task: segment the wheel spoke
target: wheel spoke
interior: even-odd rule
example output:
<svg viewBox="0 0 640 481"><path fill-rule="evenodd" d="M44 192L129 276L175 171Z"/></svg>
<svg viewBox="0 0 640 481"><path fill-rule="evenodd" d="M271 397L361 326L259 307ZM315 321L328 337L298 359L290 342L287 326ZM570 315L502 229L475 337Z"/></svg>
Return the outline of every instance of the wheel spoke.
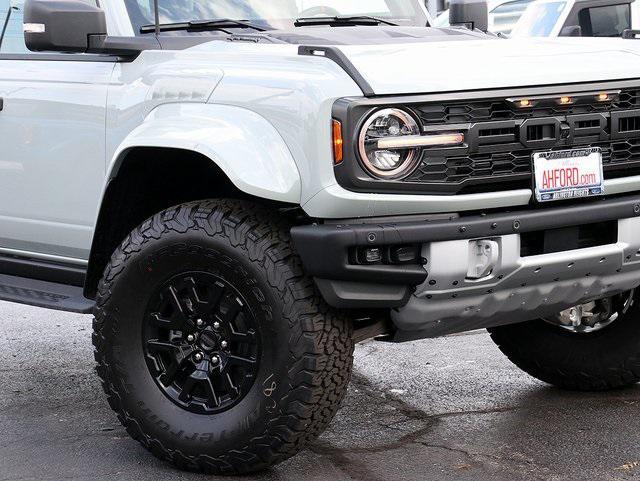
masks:
<svg viewBox="0 0 640 481"><path fill-rule="evenodd" d="M152 317L158 326L159 328L167 330L180 330L184 328L184 322L183 317L175 314L167 318L160 315L160 313L153 313Z"/></svg>
<svg viewBox="0 0 640 481"><path fill-rule="evenodd" d="M225 313L220 316L223 320L233 326L233 324L239 314L243 308L241 304L240 305L236 299L228 308Z"/></svg>
<svg viewBox="0 0 640 481"><path fill-rule="evenodd" d="M192 314L195 314L200 316L207 313L209 310L209 302L200 298L197 287L196 280L192 277L187 279L188 291L187 295L187 299L189 310Z"/></svg>
<svg viewBox="0 0 640 481"><path fill-rule="evenodd" d="M179 294L176 288L173 285L168 288L169 299L173 306L175 310L183 316L186 316L187 314L185 307L179 297Z"/></svg>
<svg viewBox="0 0 640 481"><path fill-rule="evenodd" d="M166 369L164 373L159 378L163 385L170 386L175 380L177 375L180 370L182 363L178 362L179 361L174 360Z"/></svg>
<svg viewBox="0 0 640 481"><path fill-rule="evenodd" d="M253 342L255 338L255 331L251 330L244 333L240 332L236 332L232 327L228 336L228 340L235 341L242 343L246 343Z"/></svg>
<svg viewBox="0 0 640 481"><path fill-rule="evenodd" d="M217 395L216 391L210 378L208 376L204 381L203 385L208 396L213 402L213 403L216 407L220 405L220 401Z"/></svg>
<svg viewBox="0 0 640 481"><path fill-rule="evenodd" d="M192 397L191 394L196 386L203 381L207 381L209 379L207 373L199 370L196 370L189 375L186 379L183 385L182 390L180 394L179 399L184 402L188 401Z"/></svg>
<svg viewBox="0 0 640 481"><path fill-rule="evenodd" d="M156 339L147 341L147 349L152 354L165 354L170 356L170 361L158 378L165 387L171 385L175 380L177 375L184 367L185 362L193 352L194 349L190 347L181 346L157 340Z"/></svg>
<svg viewBox="0 0 640 481"><path fill-rule="evenodd" d="M172 284L161 294L162 304L160 311L152 313L152 316L160 329L173 330L180 330L184 328L184 323L187 317L187 314L185 308L180 300L178 291ZM170 312L168 316L162 314L162 312L166 312L167 308L170 308Z"/></svg>
<svg viewBox="0 0 640 481"><path fill-rule="evenodd" d="M181 349L180 346L175 345L168 342L159 341L158 339L147 340L147 346L149 351L153 353L153 352L158 353L164 352L173 353L176 351Z"/></svg>
<svg viewBox="0 0 640 481"><path fill-rule="evenodd" d="M215 309L219 304L223 296L225 291L225 287L223 283L216 282L211 286L210 293L209 301L211 310Z"/></svg>
<svg viewBox="0 0 640 481"><path fill-rule="evenodd" d="M255 359L248 358L236 355L228 355L227 360L228 364L242 367L247 368L252 368L256 363Z"/></svg>
<svg viewBox="0 0 640 481"><path fill-rule="evenodd" d="M237 395L239 391L238 390L238 389L234 384L228 372L226 374L223 379L224 381L224 385L228 392Z"/></svg>

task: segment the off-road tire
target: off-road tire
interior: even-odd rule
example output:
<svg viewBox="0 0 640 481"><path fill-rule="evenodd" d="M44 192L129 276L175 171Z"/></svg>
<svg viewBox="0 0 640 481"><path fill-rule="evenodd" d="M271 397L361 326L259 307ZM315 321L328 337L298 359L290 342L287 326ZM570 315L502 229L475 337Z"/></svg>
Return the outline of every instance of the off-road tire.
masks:
<svg viewBox="0 0 640 481"><path fill-rule="evenodd" d="M543 320L538 320L488 329L491 337L503 353L517 366L530 375L544 382L564 389L582 391L602 391L625 387L640 382L640 304L636 290L636 295L627 311L609 325L598 331L583 334L571 332Z"/></svg>
<svg viewBox="0 0 640 481"><path fill-rule="evenodd" d="M186 470L217 474L237 474L258 471L293 456L326 429L344 396L350 378L354 348L351 323L345 316L327 306L309 278L302 272L301 263L292 246L288 223L274 212L248 202L222 200L189 203L159 213L134 230L113 254L99 285L95 313L93 341L98 372L109 403L130 435L156 456ZM161 393L145 365L140 339L142 304L160 272L176 269L162 267L175 258L186 265L197 263L202 270L242 273L244 284L238 289L247 297L273 339L265 341L264 352L277 346L276 352L262 356L270 362L269 371L261 368L250 393L242 402L222 414L202 415L182 409Z"/></svg>

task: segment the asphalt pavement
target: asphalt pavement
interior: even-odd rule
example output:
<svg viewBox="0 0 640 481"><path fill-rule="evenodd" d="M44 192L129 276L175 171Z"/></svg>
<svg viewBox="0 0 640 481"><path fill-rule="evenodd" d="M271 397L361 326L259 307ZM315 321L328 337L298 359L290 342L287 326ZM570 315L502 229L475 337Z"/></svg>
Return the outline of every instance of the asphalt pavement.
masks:
<svg viewBox="0 0 640 481"><path fill-rule="evenodd" d="M569 393L551 388L522 373L504 358L484 332L397 345L370 342L357 346L354 377L346 402L328 431L301 455L258 476L235 479L269 481L467 481L519 480L592 481L640 479L640 415L640 387L602 394ZM217 480L213 477L180 472L152 457L128 437L107 405L93 369L90 317L0 303L0 481L48 481L89 480L130 481Z"/></svg>

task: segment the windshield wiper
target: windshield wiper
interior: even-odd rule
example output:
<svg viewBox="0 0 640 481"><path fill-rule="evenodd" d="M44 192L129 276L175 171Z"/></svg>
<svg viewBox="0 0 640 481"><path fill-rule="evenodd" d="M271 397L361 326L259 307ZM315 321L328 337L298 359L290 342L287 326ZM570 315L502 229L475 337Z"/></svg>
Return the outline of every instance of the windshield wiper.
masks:
<svg viewBox="0 0 640 481"><path fill-rule="evenodd" d="M366 15L359 15L355 16L333 16L311 17L305 17L297 19L294 24L297 27L303 26L324 25L335 25L339 26L346 25L365 25L363 26L374 25L372 26L383 24L393 26L397 26L397 24L380 18Z"/></svg>
<svg viewBox="0 0 640 481"><path fill-rule="evenodd" d="M237 20L225 18L220 19L202 20L194 20L186 22L170 23L166 23L158 25L159 31L165 32L169 31L216 30L224 30L228 28L241 28L252 29L260 32L267 31L267 29L253 24L245 20ZM140 33L154 33L157 25L151 24L140 27Z"/></svg>

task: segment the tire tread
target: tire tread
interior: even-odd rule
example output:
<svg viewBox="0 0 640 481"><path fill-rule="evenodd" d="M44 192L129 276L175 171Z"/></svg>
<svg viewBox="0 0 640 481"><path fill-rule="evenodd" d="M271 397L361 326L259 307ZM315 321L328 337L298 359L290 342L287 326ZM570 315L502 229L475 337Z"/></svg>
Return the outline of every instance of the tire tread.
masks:
<svg viewBox="0 0 640 481"><path fill-rule="evenodd" d="M211 200L180 205L153 216L127 236L111 258L98 287L92 337L98 374L110 405L129 434L157 457L170 462L182 469L217 474L239 474L260 470L291 457L326 429L339 407L350 379L354 348L351 322L346 317L328 307L315 288L313 281L304 274L301 263L292 246L287 222L275 213L255 204L231 200ZM184 234L194 229L203 231L209 236L223 236L253 262L262 267L269 285L283 300L283 315L289 325L288 393L280 403L281 411L270 420L264 433L249 440L244 447L214 458L206 455L188 456L178 450L173 450L144 431L142 425L123 406L115 372L106 355L108 348L109 305L114 285L132 256L144 249L147 244L169 233Z"/></svg>

